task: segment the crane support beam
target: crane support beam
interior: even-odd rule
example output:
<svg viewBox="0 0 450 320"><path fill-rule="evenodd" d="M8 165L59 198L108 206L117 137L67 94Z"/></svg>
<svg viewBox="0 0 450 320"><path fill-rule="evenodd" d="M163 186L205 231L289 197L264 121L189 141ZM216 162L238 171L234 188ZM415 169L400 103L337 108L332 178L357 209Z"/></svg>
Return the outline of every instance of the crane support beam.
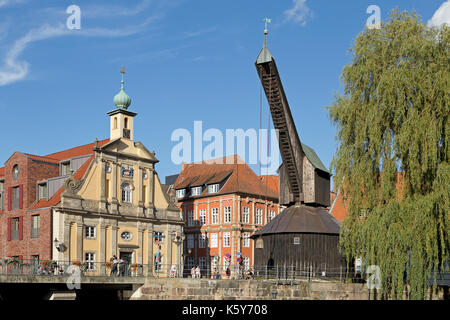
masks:
<svg viewBox="0 0 450 320"><path fill-rule="evenodd" d="M280 170L280 200L285 199L282 204L300 204L303 200L303 163L304 153L284 90L282 84L275 61L268 51L265 45L255 64L262 85L269 105L275 129L278 130L279 135L278 142L283 164Z"/></svg>

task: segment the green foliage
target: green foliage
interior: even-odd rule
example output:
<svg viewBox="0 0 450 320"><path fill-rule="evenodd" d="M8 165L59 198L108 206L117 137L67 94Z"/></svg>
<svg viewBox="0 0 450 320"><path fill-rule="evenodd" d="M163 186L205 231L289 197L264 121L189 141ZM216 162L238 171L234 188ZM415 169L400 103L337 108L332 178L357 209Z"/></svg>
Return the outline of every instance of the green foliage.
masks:
<svg viewBox="0 0 450 320"><path fill-rule="evenodd" d="M387 298L401 299L406 289L410 299L422 299L427 297L428 287L427 280L432 270L443 269L443 262L449 259L449 201L450 195L449 134L450 28L446 26L439 28L428 27L414 14L394 10L388 20L382 23L381 29L364 29L357 37L351 50L353 61L343 69L342 78L345 88L345 95L338 95L332 105L328 107L330 118L337 127L337 139L339 146L332 163L332 168L335 173L335 186L342 186L342 192L348 196L348 215L342 224L339 250L350 260L355 257L363 257L367 265L378 265L381 270L382 297Z"/></svg>

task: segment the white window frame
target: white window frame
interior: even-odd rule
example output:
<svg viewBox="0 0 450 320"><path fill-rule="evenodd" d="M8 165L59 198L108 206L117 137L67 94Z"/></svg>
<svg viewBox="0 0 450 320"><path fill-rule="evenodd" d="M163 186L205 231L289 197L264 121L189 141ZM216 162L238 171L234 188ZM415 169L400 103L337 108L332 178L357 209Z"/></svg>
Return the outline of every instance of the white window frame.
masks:
<svg viewBox="0 0 450 320"><path fill-rule="evenodd" d="M223 223L231 223L231 208L230 206L226 206L225 208L224 206L224 219Z"/></svg>
<svg viewBox="0 0 450 320"><path fill-rule="evenodd" d="M219 208L211 208L211 224L218 224L219 222Z"/></svg>
<svg viewBox="0 0 450 320"><path fill-rule="evenodd" d="M206 223L206 216L207 210L205 209L200 209L199 214L199 219L200 225L205 225Z"/></svg>
<svg viewBox="0 0 450 320"><path fill-rule="evenodd" d="M212 184L208 186L208 193L218 193L219 191L219 184Z"/></svg>
<svg viewBox="0 0 450 320"><path fill-rule="evenodd" d="M176 197L179 199L184 198L186 194L186 189L178 189L180 190L176 190Z"/></svg>
<svg viewBox="0 0 450 320"><path fill-rule="evenodd" d="M243 209L242 218L242 222L244 223L248 223L246 224L250 223L250 208L248 206L244 206Z"/></svg>
<svg viewBox="0 0 450 320"><path fill-rule="evenodd" d="M85 226L85 238L88 239L96 239L96 227L94 226Z"/></svg>
<svg viewBox="0 0 450 320"><path fill-rule="evenodd" d="M122 194L122 203L132 203L132 186L128 183L124 183L121 188Z"/></svg>
<svg viewBox="0 0 450 320"><path fill-rule="evenodd" d="M250 233L245 232L244 234L243 232L243 247L250 247Z"/></svg>
<svg viewBox="0 0 450 320"><path fill-rule="evenodd" d="M86 272L87 271L94 271L96 270L95 265L96 260L96 256L95 252L85 252Z"/></svg>
<svg viewBox="0 0 450 320"><path fill-rule="evenodd" d="M263 223L263 209L261 208L256 208L255 224L258 225L262 225Z"/></svg>
<svg viewBox="0 0 450 320"><path fill-rule="evenodd" d="M268 223L269 222L274 219L276 215L275 210L269 210L269 219Z"/></svg>
<svg viewBox="0 0 450 320"><path fill-rule="evenodd" d="M202 191L202 187L200 186L196 186L198 187L192 187L191 190L191 194L192 196L196 196L201 195Z"/></svg>
<svg viewBox="0 0 450 320"><path fill-rule="evenodd" d="M210 236L210 248L217 248L218 246L218 234L216 233L211 233Z"/></svg>
<svg viewBox="0 0 450 320"><path fill-rule="evenodd" d="M223 247L230 247L231 245L231 233L229 232L224 232L223 235Z"/></svg>

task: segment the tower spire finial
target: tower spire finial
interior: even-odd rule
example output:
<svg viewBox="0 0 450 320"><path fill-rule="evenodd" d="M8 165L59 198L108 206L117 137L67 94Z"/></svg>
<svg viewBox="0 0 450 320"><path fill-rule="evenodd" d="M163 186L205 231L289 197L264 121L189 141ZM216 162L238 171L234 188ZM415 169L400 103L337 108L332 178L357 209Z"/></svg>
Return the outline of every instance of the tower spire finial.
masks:
<svg viewBox="0 0 450 320"><path fill-rule="evenodd" d="M122 79L121 81L122 87L123 89L124 79L124 74L126 73L125 70L125 66L123 66L122 70L118 71L122 74Z"/></svg>
<svg viewBox="0 0 450 320"><path fill-rule="evenodd" d="M268 23L271 23L271 19L266 17L264 20L265 24L265 28L264 32L265 36L264 41L264 47L267 48L267 38L268 30L267 26L268 28Z"/></svg>
<svg viewBox="0 0 450 320"><path fill-rule="evenodd" d="M268 24L271 23L271 19L266 17L263 21L265 22L264 38L264 42L263 47L261 51L258 56L256 63L259 64L268 62L272 60L272 57L268 49L267 48L267 40L268 28Z"/></svg>
<svg viewBox="0 0 450 320"><path fill-rule="evenodd" d="M268 31L267 27L269 22L270 23L271 23L271 19L266 17L264 20L265 24L265 28L264 32L267 36Z"/></svg>

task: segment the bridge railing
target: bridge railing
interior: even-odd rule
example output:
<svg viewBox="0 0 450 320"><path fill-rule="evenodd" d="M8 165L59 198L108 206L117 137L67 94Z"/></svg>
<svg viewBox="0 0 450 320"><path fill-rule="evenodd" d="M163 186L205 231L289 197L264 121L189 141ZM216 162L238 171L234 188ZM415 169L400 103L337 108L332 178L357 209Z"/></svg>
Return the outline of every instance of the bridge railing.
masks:
<svg viewBox="0 0 450 320"><path fill-rule="evenodd" d="M65 261L45 260L39 261L33 260L4 258L4 259L0 260L0 275L25 275L48 276L62 276L77 272L79 272L83 276L106 276L129 277L146 276L149 270L149 266L140 264L131 263L119 263L115 264L107 262L103 263L86 261L85 262L75 261Z"/></svg>
<svg viewBox="0 0 450 320"><path fill-rule="evenodd" d="M83 276L140 277L144 276L165 277L205 278L212 279L269 279L290 281L304 279L334 279L342 282L347 281L364 281L365 274L356 273L353 271L348 272L346 268L320 269L310 266L305 266L301 268L292 266L255 266L248 268L241 265L201 265L197 266L186 264L177 265L175 264L162 264L156 263L152 265L131 263L119 263L115 264L107 262L103 263L86 261L82 262L78 261L63 261L45 260L41 261L29 260L22 260L7 258L0 260L0 274L7 275L66 276L71 273L78 272Z"/></svg>

